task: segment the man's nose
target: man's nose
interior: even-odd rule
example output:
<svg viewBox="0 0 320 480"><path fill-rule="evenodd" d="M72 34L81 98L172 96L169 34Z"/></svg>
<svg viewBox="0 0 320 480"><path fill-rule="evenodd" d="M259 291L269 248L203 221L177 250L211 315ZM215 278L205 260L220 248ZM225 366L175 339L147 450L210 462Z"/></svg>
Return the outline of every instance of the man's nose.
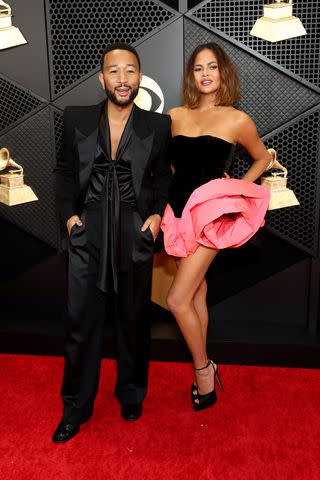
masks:
<svg viewBox="0 0 320 480"><path fill-rule="evenodd" d="M118 81L121 83L125 83L127 79L127 75L125 71L124 70L120 70L118 76Z"/></svg>

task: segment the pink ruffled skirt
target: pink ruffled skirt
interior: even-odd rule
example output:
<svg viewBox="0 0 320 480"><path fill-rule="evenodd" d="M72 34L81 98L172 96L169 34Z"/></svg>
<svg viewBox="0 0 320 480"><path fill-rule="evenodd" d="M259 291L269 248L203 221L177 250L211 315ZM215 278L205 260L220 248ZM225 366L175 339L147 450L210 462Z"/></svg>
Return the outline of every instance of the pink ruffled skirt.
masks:
<svg viewBox="0 0 320 480"><path fill-rule="evenodd" d="M172 209L168 203L162 219L161 228L164 234L164 242L166 253L178 257L185 257L195 252L200 244L214 249L235 248L242 245L251 238L264 223L264 218L268 207L270 196L270 190L266 187L242 180L234 179L215 179L197 188L190 196L183 210L181 218L176 218Z"/></svg>

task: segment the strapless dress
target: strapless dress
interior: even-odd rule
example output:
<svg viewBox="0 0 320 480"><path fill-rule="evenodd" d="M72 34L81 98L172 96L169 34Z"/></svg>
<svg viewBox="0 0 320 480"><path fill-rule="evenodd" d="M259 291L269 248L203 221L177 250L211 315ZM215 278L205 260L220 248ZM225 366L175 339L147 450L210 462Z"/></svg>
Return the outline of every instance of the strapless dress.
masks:
<svg viewBox="0 0 320 480"><path fill-rule="evenodd" d="M163 216L161 226L164 236L165 249L168 254L180 257L185 257L195 252L199 245L217 249L238 247L250 239L264 223L264 219L269 203L270 193L269 188L242 180L225 178L225 174L230 168L235 147L232 143L217 137L206 135L197 137L177 136L173 137L170 152L171 161L175 170L172 184L169 193L169 201Z"/></svg>

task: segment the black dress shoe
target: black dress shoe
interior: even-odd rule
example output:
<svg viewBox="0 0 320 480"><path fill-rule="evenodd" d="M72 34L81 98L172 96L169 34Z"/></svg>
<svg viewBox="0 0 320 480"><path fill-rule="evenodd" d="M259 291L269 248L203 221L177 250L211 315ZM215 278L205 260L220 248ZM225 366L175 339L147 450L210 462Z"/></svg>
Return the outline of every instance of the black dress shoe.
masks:
<svg viewBox="0 0 320 480"><path fill-rule="evenodd" d="M142 403L133 403L135 404L122 405L121 409L121 413L124 420L131 421L137 420L141 415L143 410Z"/></svg>
<svg viewBox="0 0 320 480"><path fill-rule="evenodd" d="M56 443L64 443L71 439L72 438L79 432L80 428L80 424L64 423L64 421L60 422L57 428L52 437L52 441Z"/></svg>

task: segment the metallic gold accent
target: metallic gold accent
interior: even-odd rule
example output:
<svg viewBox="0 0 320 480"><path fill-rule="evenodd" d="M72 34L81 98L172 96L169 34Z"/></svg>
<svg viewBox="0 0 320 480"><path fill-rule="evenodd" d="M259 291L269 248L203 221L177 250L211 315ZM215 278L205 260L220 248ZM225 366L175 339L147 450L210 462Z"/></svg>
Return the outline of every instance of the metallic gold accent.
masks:
<svg viewBox="0 0 320 480"><path fill-rule="evenodd" d="M0 0L0 50L28 43L20 31L19 28L12 26L12 11L10 6L2 0Z"/></svg>
<svg viewBox="0 0 320 480"><path fill-rule="evenodd" d="M268 210L272 210L286 207L299 205L299 202L296 197L293 191L287 188L287 176L288 172L286 168L277 160L277 151L271 148L267 150L273 158L265 170L267 171L272 169L281 170L277 172L271 172L271 175L266 177L261 177L261 184L269 188L271 193Z"/></svg>
<svg viewBox="0 0 320 480"><path fill-rule="evenodd" d="M24 183L23 167L10 158L10 151L6 148L0 148L0 202L8 206L10 206L38 200L32 189Z"/></svg>
<svg viewBox="0 0 320 480"><path fill-rule="evenodd" d="M293 5L292 1L287 2L277 0L273 3L264 5L264 12L261 18L257 19L250 33L250 35L272 42L275 42L300 36L308 34L307 33L300 20L298 17L293 16Z"/></svg>

